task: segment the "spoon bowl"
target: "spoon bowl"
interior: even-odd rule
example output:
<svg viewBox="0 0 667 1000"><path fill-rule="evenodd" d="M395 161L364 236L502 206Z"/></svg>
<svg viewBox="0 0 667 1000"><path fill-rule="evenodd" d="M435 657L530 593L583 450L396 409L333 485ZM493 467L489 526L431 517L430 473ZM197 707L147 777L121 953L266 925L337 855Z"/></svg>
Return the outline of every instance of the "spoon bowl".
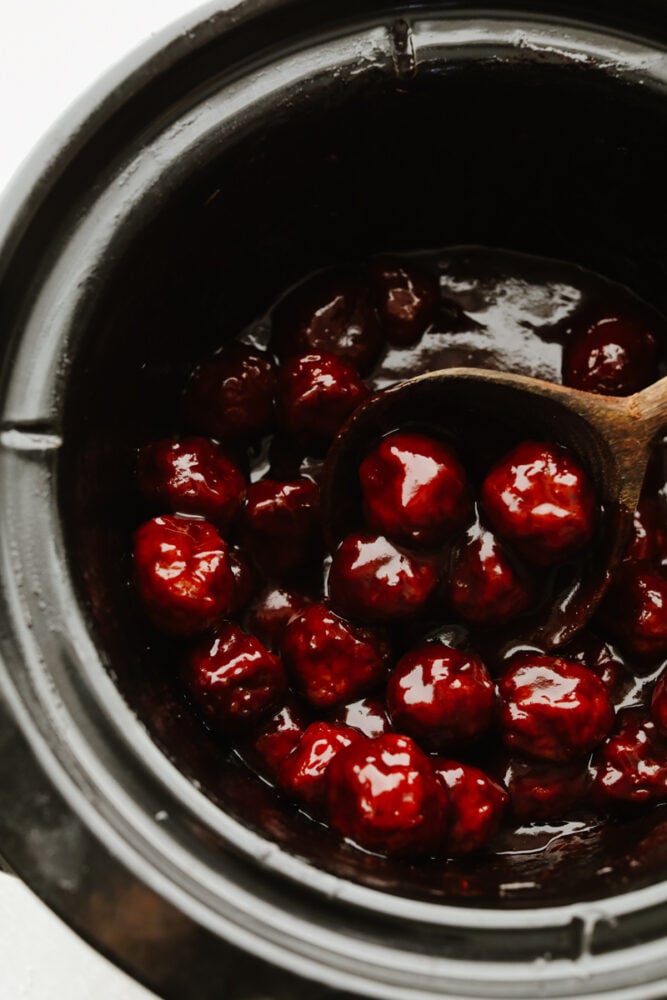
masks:
<svg viewBox="0 0 667 1000"><path fill-rule="evenodd" d="M654 439L667 422L667 377L633 396L624 398L599 396L521 375L468 368L452 368L423 374L378 393L357 409L337 437L326 460L322 490L323 514L328 543L333 552L348 533L362 527L362 507L358 471L363 458L376 442L393 431L410 427L451 439L454 444L463 437L473 466L483 475L491 460L487 439L492 435L496 452L506 439L507 450L521 440L552 440L566 447L576 456L590 478L603 511L592 543L582 561L577 577L562 584L549 604L507 626L506 646L524 642L550 649L565 645L588 621L606 590L612 570L624 554Z"/></svg>

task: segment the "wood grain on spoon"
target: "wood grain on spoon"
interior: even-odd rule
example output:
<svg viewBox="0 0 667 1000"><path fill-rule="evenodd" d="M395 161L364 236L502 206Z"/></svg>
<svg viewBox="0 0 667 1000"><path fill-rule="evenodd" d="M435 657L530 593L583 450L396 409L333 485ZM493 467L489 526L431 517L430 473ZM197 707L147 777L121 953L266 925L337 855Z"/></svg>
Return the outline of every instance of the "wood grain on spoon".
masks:
<svg viewBox="0 0 667 1000"><path fill-rule="evenodd" d="M336 438L327 458L323 482L323 515L328 541L333 551L345 535L361 525L361 501L358 475L359 465L371 446L381 437L406 425L437 429L456 440L489 425L495 434L502 431L518 440L552 440L566 446L578 457L591 479L605 512L577 581L568 591L557 593L549 606L511 624L506 635L506 644L529 642L551 649L565 644L590 619L606 588L610 574L624 553L654 440L667 423L667 377L632 396L624 398L600 396L521 375L468 368L452 368L425 374L390 387L362 404Z"/></svg>

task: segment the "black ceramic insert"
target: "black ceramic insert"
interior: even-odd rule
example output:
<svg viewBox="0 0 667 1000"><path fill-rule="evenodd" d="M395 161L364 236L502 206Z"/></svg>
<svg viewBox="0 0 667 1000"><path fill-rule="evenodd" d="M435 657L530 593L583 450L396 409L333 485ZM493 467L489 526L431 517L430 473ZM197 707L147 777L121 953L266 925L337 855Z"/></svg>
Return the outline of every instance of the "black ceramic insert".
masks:
<svg viewBox="0 0 667 1000"><path fill-rule="evenodd" d="M404 997L409 985L427 995L455 995L459 981L471 996L529 996L536 974L527 961L547 954L576 961L591 948L599 988L611 982L606 953L661 936L662 881L667 875L667 818L662 811L569 838L538 853L474 859L434 869L381 860L347 848L259 784L250 784L237 760L207 738L175 694L168 666L172 656L145 630L128 583L128 537L137 520L133 472L137 445L174 429L175 400L192 365L265 311L278 292L318 267L378 253L474 243L569 260L624 283L661 311L667 311L667 57L658 44L623 37L620 6L607 11L611 28L560 22L540 4L539 15L472 14L448 4L428 13L357 6L356 20L291 4L246 4L238 21L221 16L204 21L188 42L184 34L96 111L45 180L12 219L0 281L3 334L2 512L4 537L5 695L8 749L0 780L20 774L52 804L51 820L4 791L0 852L77 927L166 995L237 997L327 995L328 982L349 993ZM151 951L110 932L99 897L135 898L156 930ZM72 825L52 872L37 864L29 831L65 828ZM664 976L658 951L647 959L628 957L620 982ZM462 960L503 960L508 971L500 977L457 965ZM609 900L651 886L653 895L611 905L612 922L594 922ZM554 996L569 996L568 975L546 965ZM197 993L184 969L199 963L204 972ZM76 888L69 893L58 881L71 866ZM646 15L645 34L657 36L661 22ZM415 979L424 951L438 959Z"/></svg>
<svg viewBox="0 0 667 1000"><path fill-rule="evenodd" d="M666 261L659 246L667 230L664 201L655 201L667 171L667 115L643 92L586 67L545 65L533 70L528 90L522 66L488 64L431 68L398 89L393 79L361 80L329 100L326 114L306 96L285 120L272 123L193 172L137 234L120 261L111 263L70 375L60 482L71 563L122 691L168 755L220 805L263 834L330 871L386 889L425 897L508 905L544 904L586 898L614 889L645 826L655 827L655 818L582 836L582 844L563 844L551 852L415 867L355 854L266 791L239 779L238 767L187 718L169 690L174 655L142 630L141 612L129 587L128 540L141 515L135 499L134 466L138 444L177 431L180 393L194 362L234 335L266 308L278 291L317 266L388 249L403 250L468 241L567 258L627 283L660 308L667 310ZM667 857L652 850L649 879ZM524 883L525 889L498 896L506 883Z"/></svg>

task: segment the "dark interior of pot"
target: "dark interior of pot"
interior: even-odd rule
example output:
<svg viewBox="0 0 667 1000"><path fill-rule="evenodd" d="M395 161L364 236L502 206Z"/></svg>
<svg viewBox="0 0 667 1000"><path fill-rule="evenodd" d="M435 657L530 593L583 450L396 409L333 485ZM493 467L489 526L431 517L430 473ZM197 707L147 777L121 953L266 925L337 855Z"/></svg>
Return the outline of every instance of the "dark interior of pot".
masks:
<svg viewBox="0 0 667 1000"><path fill-rule="evenodd" d="M661 310L667 310L667 96L584 63L486 62L425 68L408 82L377 75L295 103L287 115L268 116L264 125L192 172L177 192L161 200L121 260L111 262L80 344L68 384L60 485L72 569L106 660L122 693L164 752L221 807L255 831L320 867L366 885L414 897L501 906L554 903L594 897L644 885L667 874L667 819L663 809L555 840L537 852L414 866L367 855L341 843L256 779L191 714L174 681L179 644L161 642L143 625L130 584L130 536L142 516L134 491L135 448L146 440L177 430L178 397L191 366L265 311L279 292L318 267L386 251L411 251L464 243L501 247L574 261L624 283Z"/></svg>

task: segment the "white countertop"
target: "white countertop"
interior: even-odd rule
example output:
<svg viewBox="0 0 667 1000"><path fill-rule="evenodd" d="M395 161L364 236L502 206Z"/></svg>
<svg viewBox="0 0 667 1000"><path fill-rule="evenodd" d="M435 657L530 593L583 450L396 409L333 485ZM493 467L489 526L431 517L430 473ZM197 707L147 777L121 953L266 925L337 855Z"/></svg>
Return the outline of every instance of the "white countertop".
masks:
<svg viewBox="0 0 667 1000"><path fill-rule="evenodd" d="M8 181L48 127L97 77L150 35L200 5L194 0L116 0L112 4L92 3L88 0L3 0L0 36L0 120L3 124L0 163L0 198ZM56 917L16 879L0 873L0 999L5 1000L119 1000L151 1000L152 994L141 988L85 944Z"/></svg>
<svg viewBox="0 0 667 1000"><path fill-rule="evenodd" d="M71 931L21 883L12 876L0 874L0 997L4 1000L127 1000L155 1000L154 995L137 984L99 955Z"/></svg>
<svg viewBox="0 0 667 1000"><path fill-rule="evenodd" d="M61 113L101 75L140 43L173 21L200 6L201 0L117 0L110 4L92 3L88 0L3 0L0 4L0 120L2 124L2 140L0 160L0 195L10 177L38 140ZM227 0L220 0L220 8L227 6Z"/></svg>

